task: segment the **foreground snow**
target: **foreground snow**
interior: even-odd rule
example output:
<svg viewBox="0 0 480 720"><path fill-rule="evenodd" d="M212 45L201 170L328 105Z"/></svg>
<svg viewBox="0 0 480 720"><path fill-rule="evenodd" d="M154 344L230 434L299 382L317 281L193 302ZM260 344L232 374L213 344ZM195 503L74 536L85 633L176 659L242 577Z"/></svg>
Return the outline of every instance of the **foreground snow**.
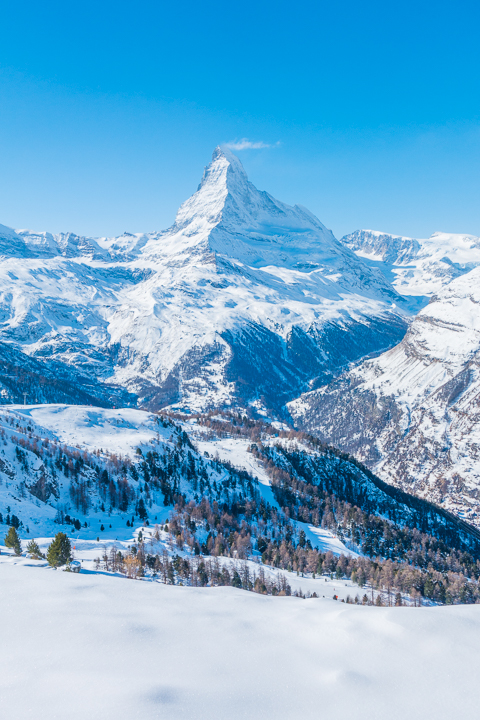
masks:
<svg viewBox="0 0 480 720"><path fill-rule="evenodd" d="M23 720L55 718L118 720L137 718L201 719L274 718L354 718L358 720L421 718L477 718L480 695L477 679L480 638L480 607L462 606L443 608L379 608L348 606L329 600L305 600L259 596L228 588L205 589L183 588L83 574L78 575L26 567L0 565L0 634L3 642L0 658L0 690L3 716Z"/></svg>

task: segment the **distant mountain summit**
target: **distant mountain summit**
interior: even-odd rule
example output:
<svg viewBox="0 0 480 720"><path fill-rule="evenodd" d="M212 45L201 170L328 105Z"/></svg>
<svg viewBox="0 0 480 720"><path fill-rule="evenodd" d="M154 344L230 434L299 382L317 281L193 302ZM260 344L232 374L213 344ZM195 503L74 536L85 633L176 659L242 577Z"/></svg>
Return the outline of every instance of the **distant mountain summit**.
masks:
<svg viewBox="0 0 480 720"><path fill-rule="evenodd" d="M290 266L303 266L306 261L309 266L328 254L330 262L336 254L344 255L341 245L316 217L307 210L298 206L291 207L275 199L266 192L259 191L248 179L240 160L228 150L217 147L213 153L212 162L205 170L197 192L179 208L174 226L163 236L170 238L164 248L183 252L188 247L205 243L210 251L226 257L239 260L253 267L264 266L269 263Z"/></svg>
<svg viewBox="0 0 480 720"><path fill-rule="evenodd" d="M450 282L480 265L480 238L471 235L434 232L429 239L417 239L393 235L371 230L358 230L342 238L341 242L373 267L380 269L400 294L407 296L423 296L427 298L439 291Z"/></svg>
<svg viewBox="0 0 480 720"><path fill-rule="evenodd" d="M291 207L256 189L247 177L240 161L230 151L217 147L197 190L179 209L174 225L163 232L128 234L113 238L85 238L70 234L37 233L0 227L0 292L2 312L0 339L15 351L15 363L3 371L3 401L22 400L22 357L27 356L44 365L46 379L60 373L65 389L70 378L72 395L58 397L51 381L39 385L34 392L38 400L75 402L75 388L109 405L117 396L153 409L168 405L196 411L225 405L249 405L281 413L286 401L336 376L346 364L396 344L404 335L408 322L408 307L387 279L334 237L314 215L300 206Z"/></svg>

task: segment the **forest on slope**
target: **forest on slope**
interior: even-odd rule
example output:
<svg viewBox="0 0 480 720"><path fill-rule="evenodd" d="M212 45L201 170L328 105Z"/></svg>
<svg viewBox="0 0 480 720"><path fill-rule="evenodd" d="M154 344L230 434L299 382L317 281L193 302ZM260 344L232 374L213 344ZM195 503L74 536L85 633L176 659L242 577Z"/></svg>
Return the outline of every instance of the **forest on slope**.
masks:
<svg viewBox="0 0 480 720"><path fill-rule="evenodd" d="M140 531L128 555L134 555L138 573L163 577L174 583L231 584L266 593L288 592L287 584L278 573L276 582L266 582L263 575L237 577L211 559L255 560L265 567L312 576L326 573L338 578L350 578L362 588L367 584L399 602L424 598L437 603L475 602L480 599L480 532L440 508L386 485L350 457L319 443L314 437L231 413L200 415L187 421L133 410L103 411L67 406L43 406L4 411L1 424L0 491L3 524L16 527L23 539L37 535L36 526L48 534L64 527L80 537L99 532L107 539L112 522L117 536L123 528L154 526L171 537L175 551L168 556L148 551ZM68 431L78 446L64 442L49 427L58 414L66 411L90 418L87 429L79 423ZM226 441L246 450L258 472L241 468L216 455ZM315 541L315 527L330 531L341 542L342 551L323 550ZM121 554L104 561L127 573L128 557ZM268 487L258 481L260 471L268 475ZM97 439L81 443L82 431ZM123 431L128 432L129 446L120 438ZM106 441L117 445L114 452L104 446Z"/></svg>

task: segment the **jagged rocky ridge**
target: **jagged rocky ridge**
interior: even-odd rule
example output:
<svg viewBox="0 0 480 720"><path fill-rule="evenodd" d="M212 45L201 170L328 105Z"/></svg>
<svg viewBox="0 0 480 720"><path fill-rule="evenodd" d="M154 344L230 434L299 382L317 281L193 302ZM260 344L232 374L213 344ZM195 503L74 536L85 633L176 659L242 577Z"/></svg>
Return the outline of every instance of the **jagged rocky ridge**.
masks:
<svg viewBox="0 0 480 720"><path fill-rule="evenodd" d="M239 160L228 151L217 148L196 193L180 207L173 227L163 232L94 239L67 234L54 235L0 227L0 341L42 364L45 378L53 371L86 389L96 385L97 404L112 405L120 387L135 395L142 406L156 408L172 405L193 409L253 403L280 412L285 402L311 387L328 382L344 365L397 343L404 335L409 315L407 305L377 269L370 268L339 241L305 207L291 207L256 189L248 180ZM2 391L3 402L22 401L24 388L4 381ZM63 399L46 385L29 401Z"/></svg>

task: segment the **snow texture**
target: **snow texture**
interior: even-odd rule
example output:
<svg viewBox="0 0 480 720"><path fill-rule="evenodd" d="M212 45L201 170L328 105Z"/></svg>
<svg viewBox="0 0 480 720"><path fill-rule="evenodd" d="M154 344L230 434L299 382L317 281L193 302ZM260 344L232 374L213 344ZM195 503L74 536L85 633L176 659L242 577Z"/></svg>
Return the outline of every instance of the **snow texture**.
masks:
<svg viewBox="0 0 480 720"><path fill-rule="evenodd" d="M345 605L328 599L271 598L228 588L205 589L176 587L86 574L74 574L36 568L0 565L0 632L2 639L0 670L2 714L22 720L91 719L119 720L135 718L206 719L216 718L311 719L339 717L360 720L424 718L476 720L480 695L477 679L480 638L480 610L476 605L435 608L382 608Z"/></svg>

